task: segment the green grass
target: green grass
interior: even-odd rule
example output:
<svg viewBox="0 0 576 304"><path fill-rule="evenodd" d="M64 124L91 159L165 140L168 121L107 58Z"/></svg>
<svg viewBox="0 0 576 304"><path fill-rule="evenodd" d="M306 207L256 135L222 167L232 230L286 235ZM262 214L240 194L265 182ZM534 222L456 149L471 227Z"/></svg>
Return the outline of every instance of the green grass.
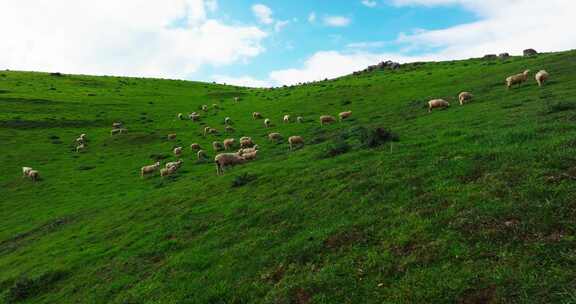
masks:
<svg viewBox="0 0 576 304"><path fill-rule="evenodd" d="M575 303L576 295L576 51L497 61L472 60L408 65L397 71L381 71L298 87L266 90L181 81L0 71L0 301L35 303ZM257 160L229 170L219 177L212 161L198 162L188 145L198 141L214 158L210 142L225 139L223 120L227 115L233 119L234 137L250 136L262 147ZM174 177L140 179L138 169L162 155L173 162L172 147L185 146L184 165ZM538 88L534 80L508 91L504 85L505 77L526 69L545 69L553 76L545 88ZM221 111L209 110L199 122L177 120L176 113L198 111L202 104L220 104ZM321 128L317 117L352 109L352 119ZM447 98L453 107L428 114L423 105L431 98ZM21 166L38 168L43 179L35 184L21 177ZM75 154L73 141L81 133L87 133L90 141L86 153ZM297 151L288 152L288 136L303 135L307 145ZM112 121L123 120L130 133L113 137L109 133ZM459 91L472 91L475 101L463 107L456 104ZM264 129L262 120L251 120L255 110L274 122L272 129ZM303 116L306 123L282 124L282 115ZM265 136L275 130L285 137L282 143L270 143ZM221 135L202 137L204 126L219 128ZM390 136L374 137L376 127L388 130ZM178 133L177 142L165 140L168 133ZM239 104L233 103L233 96L243 97Z"/></svg>

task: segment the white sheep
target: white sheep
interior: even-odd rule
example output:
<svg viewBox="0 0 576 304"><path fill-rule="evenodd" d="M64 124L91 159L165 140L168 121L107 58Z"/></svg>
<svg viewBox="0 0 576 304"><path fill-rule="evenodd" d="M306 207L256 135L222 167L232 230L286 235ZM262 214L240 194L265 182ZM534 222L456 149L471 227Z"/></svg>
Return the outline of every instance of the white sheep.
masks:
<svg viewBox="0 0 576 304"><path fill-rule="evenodd" d="M258 152L258 150L252 150L254 151L245 152L241 155L242 159L243 157L245 161L248 161L255 160Z"/></svg>
<svg viewBox="0 0 576 304"><path fill-rule="evenodd" d="M298 123L303 123L304 119L302 116L298 116L296 120Z"/></svg>
<svg viewBox="0 0 576 304"><path fill-rule="evenodd" d="M450 103L443 99L433 99L428 102L428 108L429 108L428 112L431 113L433 108L445 108L450 106Z"/></svg>
<svg viewBox="0 0 576 304"><path fill-rule="evenodd" d="M237 154L241 156L242 156L247 153L253 153L254 151L258 151L259 149L258 145L253 146L255 147L247 148L242 148L237 151Z"/></svg>
<svg viewBox="0 0 576 304"><path fill-rule="evenodd" d="M261 113L257 112L253 112L252 115L252 116L254 120L259 119L263 118L262 117Z"/></svg>
<svg viewBox="0 0 576 304"><path fill-rule="evenodd" d="M207 158L207 154L206 153L204 150L199 150L197 153L197 158L198 160L202 160Z"/></svg>
<svg viewBox="0 0 576 304"><path fill-rule="evenodd" d="M183 120L184 117L182 113L178 113L177 115L178 119Z"/></svg>
<svg viewBox="0 0 576 304"><path fill-rule="evenodd" d="M152 165L142 166L140 174L143 179L145 175L150 174L154 172L160 168L160 162L156 162L156 163Z"/></svg>
<svg viewBox="0 0 576 304"><path fill-rule="evenodd" d="M540 88L541 87L545 84L544 83L549 79L549 74L548 72L544 70L540 70L537 74L536 72L535 78Z"/></svg>
<svg viewBox="0 0 576 304"><path fill-rule="evenodd" d="M76 151L77 153L82 152L84 152L86 148L86 145L83 143L77 146L76 147Z"/></svg>
<svg viewBox="0 0 576 304"><path fill-rule="evenodd" d="M172 167L162 168L160 169L160 173L161 177L165 177L174 174L178 169L177 167L171 166Z"/></svg>
<svg viewBox="0 0 576 304"><path fill-rule="evenodd" d="M269 128L271 126L271 122L269 118L267 118L264 120L264 124L266 128Z"/></svg>
<svg viewBox="0 0 576 304"><path fill-rule="evenodd" d="M339 113L339 120L341 121L348 118L352 115L352 111L347 111Z"/></svg>
<svg viewBox="0 0 576 304"><path fill-rule="evenodd" d="M29 172L33 170L31 167L22 167L23 178L24 177L28 177L29 173Z"/></svg>
<svg viewBox="0 0 576 304"><path fill-rule="evenodd" d="M224 124L226 125L230 125L231 123L231 119L230 117L226 117L224 120Z"/></svg>
<svg viewBox="0 0 576 304"><path fill-rule="evenodd" d="M235 144L235 139L233 138L228 138L223 141L224 149L226 150L230 150Z"/></svg>
<svg viewBox="0 0 576 304"><path fill-rule="evenodd" d="M282 137L280 133L274 132L268 135L269 140L272 141L277 141L282 139Z"/></svg>
<svg viewBox="0 0 576 304"><path fill-rule="evenodd" d="M239 97L234 97L234 101L235 103L239 103L240 99Z"/></svg>
<svg viewBox="0 0 576 304"><path fill-rule="evenodd" d="M244 163L246 161L244 157L241 156L236 153L222 153L215 156L215 162L217 169L217 175L221 175L224 174L224 168L229 166L233 166Z"/></svg>
<svg viewBox="0 0 576 304"><path fill-rule="evenodd" d="M175 133L170 133L172 134L168 134L167 137L168 140L175 140L177 136L177 134Z"/></svg>
<svg viewBox="0 0 576 304"><path fill-rule="evenodd" d="M506 78L506 84L508 89L510 89L513 85L518 84L520 85L521 84L526 81L527 81L530 70L526 70L522 73L510 76Z"/></svg>
<svg viewBox="0 0 576 304"><path fill-rule="evenodd" d="M127 133L128 130L124 128L117 128L119 129L115 129L111 130L110 134L113 136L114 135L119 134L123 134Z"/></svg>
<svg viewBox="0 0 576 304"><path fill-rule="evenodd" d="M112 127L112 128L117 129L119 129L123 127L123 126L122 122L113 122Z"/></svg>
<svg viewBox="0 0 576 304"><path fill-rule="evenodd" d="M200 150L201 148L199 144L197 143L192 143L190 146L191 150Z"/></svg>
<svg viewBox="0 0 576 304"><path fill-rule="evenodd" d="M290 136L288 140L289 144L290 150L293 150L296 145L303 146L304 142L303 138L300 136Z"/></svg>
<svg viewBox="0 0 576 304"><path fill-rule="evenodd" d="M284 123L290 123L290 115L284 115L283 120Z"/></svg>
<svg viewBox="0 0 576 304"><path fill-rule="evenodd" d="M240 147L243 148L249 148L254 146L254 143L250 137L244 137L240 138Z"/></svg>
<svg viewBox="0 0 576 304"><path fill-rule="evenodd" d="M193 121L198 121L200 119L200 115L195 112L189 114L189 119Z"/></svg>
<svg viewBox="0 0 576 304"><path fill-rule="evenodd" d="M33 181L35 182L39 180L40 176L39 175L39 171L35 170L30 170L28 173L28 177Z"/></svg>
<svg viewBox="0 0 576 304"><path fill-rule="evenodd" d="M174 167L176 167L178 169L180 168L183 162L183 160L181 159L177 160L179 161L173 162L169 162L165 164L165 168Z"/></svg>
<svg viewBox="0 0 576 304"><path fill-rule="evenodd" d="M467 92L461 92L458 96L459 101L460 105L464 105L464 103L466 103L472 100L473 96L471 93Z"/></svg>
<svg viewBox="0 0 576 304"><path fill-rule="evenodd" d="M201 109L203 110L201 111L206 111L204 112L208 111L208 106L206 105L202 105Z"/></svg>
<svg viewBox="0 0 576 304"><path fill-rule="evenodd" d="M206 136L208 134L214 134L218 133L217 129L209 127L210 126L208 126L204 128L204 136Z"/></svg>
<svg viewBox="0 0 576 304"><path fill-rule="evenodd" d="M330 124L335 122L336 120L333 116L327 115L324 115L320 116L320 123L322 127L325 124Z"/></svg>
<svg viewBox="0 0 576 304"><path fill-rule="evenodd" d="M183 148L181 147L177 147L173 149L173 151L174 155L178 157L181 156L182 152L183 152Z"/></svg>

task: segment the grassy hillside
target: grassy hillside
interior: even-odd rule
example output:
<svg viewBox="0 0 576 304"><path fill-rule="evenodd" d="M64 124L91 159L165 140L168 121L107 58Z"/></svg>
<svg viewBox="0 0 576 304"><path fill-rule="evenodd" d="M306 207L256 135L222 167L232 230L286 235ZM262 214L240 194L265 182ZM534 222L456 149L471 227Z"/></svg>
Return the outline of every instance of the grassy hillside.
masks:
<svg viewBox="0 0 576 304"><path fill-rule="evenodd" d="M182 81L42 74L0 71L0 302L57 303L576 303L576 51L499 61L472 60L408 65L397 71L379 71L299 87L263 90ZM217 176L213 161L197 162L188 145L197 141L214 157L210 144L229 135L201 136L204 125L223 130L224 116L233 119L234 137L251 136L262 147L257 160L228 170L224 176ZM185 147L183 168L173 177L140 179L139 168L165 156L164 162L174 160L171 150L177 144ZM552 76L547 86L538 89L532 76L526 85L506 91L504 77L528 69L546 69ZM265 139L272 130L285 136L303 135L306 147L290 153L286 141L276 144ZM354 112L350 120L321 128L317 117L350 109ZM216 103L222 108L203 114L202 122L175 119L178 112L188 113ZM428 114L423 105L431 98L448 98L453 107ZM38 168L43 179L36 184L21 177L21 166ZM87 133L90 141L86 153L75 154L73 141L81 133ZM397 142L375 142L374 129L384 128L399 137ZM123 120L130 133L110 137L112 121ZM475 101L461 108L455 96L465 90L474 93ZM273 120L274 126L265 130L262 121L250 118L254 110ZM282 124L282 115L303 116L306 123ZM178 133L177 142L166 141L167 133ZM233 95L243 98L238 105L233 102Z"/></svg>

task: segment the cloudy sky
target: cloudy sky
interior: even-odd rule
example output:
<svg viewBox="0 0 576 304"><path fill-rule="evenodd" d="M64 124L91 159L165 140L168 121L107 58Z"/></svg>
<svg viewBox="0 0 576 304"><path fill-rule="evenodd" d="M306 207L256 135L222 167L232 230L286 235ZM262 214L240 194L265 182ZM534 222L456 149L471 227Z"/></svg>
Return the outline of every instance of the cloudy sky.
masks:
<svg viewBox="0 0 576 304"><path fill-rule="evenodd" d="M251 86L274 86L341 76L387 59L401 62L458 59L502 52L518 54L525 48L535 48L540 51L556 51L576 48L576 0L294 0L290 1L208 0L0 0L0 69L47 71L103 75L142 76L223 82Z"/></svg>

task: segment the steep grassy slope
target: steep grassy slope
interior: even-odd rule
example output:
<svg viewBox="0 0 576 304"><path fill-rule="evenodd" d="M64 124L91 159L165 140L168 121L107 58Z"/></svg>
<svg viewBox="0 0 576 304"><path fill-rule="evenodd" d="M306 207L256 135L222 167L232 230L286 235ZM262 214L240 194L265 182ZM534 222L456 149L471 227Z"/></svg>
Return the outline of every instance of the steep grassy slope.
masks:
<svg viewBox="0 0 576 304"><path fill-rule="evenodd" d="M40 303L538 303L574 303L576 299L576 55L575 51L498 61L473 60L404 66L401 70L369 73L295 88L260 90L180 81L84 76L54 76L38 73L0 72L0 301ZM257 161L233 168L218 178L213 162L198 163L188 147L194 141L206 147L227 135L202 137L202 128L207 125L222 129L225 116L233 118L236 137L251 135L262 148ZM174 145L185 146L184 165L175 177L139 179L139 168L162 154L171 159ZM553 77L545 88L539 89L531 76L529 83L507 92L502 79L527 68L548 70ZM289 153L287 143L273 144L265 139L270 130L306 138L305 148ZM367 132L381 126L397 134L400 141L367 148ZM202 104L220 104L221 111L210 110L200 123L176 120L176 113L198 111ZM334 114L350 108L354 113L350 120L320 129L318 115ZM450 98L453 107L430 114L422 107L429 98ZM21 166L31 166L41 171L42 181L35 184L21 178ZM87 153L73 153L73 140L82 132L91 139ZM110 137L110 124L121 119L130 131L127 135ZM462 108L454 98L462 89L475 93L475 100ZM305 116L304 124L281 124L284 113ZM264 129L262 121L250 119L255 110L274 121L274 128ZM166 133L178 133L177 143L165 140ZM240 104L233 104L232 96L242 96Z"/></svg>

